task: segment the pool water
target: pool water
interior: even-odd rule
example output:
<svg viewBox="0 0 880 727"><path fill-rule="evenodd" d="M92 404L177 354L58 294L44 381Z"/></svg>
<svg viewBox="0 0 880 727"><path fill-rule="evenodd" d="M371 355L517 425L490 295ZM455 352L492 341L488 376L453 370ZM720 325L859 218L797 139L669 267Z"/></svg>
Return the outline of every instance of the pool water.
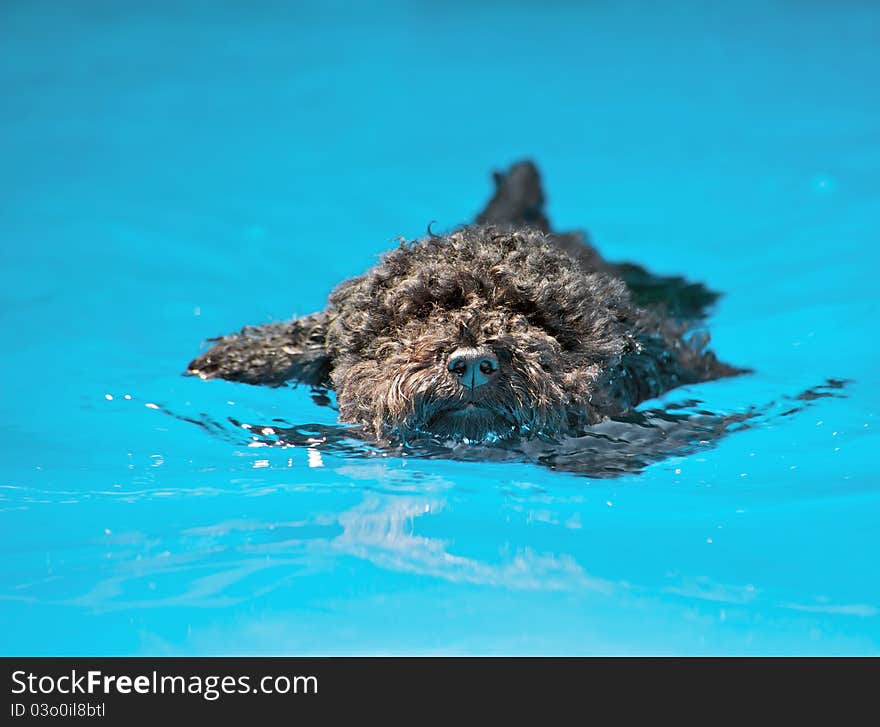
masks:
<svg viewBox="0 0 880 727"><path fill-rule="evenodd" d="M880 654L880 479L877 474L880 348L877 342L880 182L879 5L864 2L767 4L541 3L296 4L51 2L37 0L0 6L0 160L0 379L0 654ZM310 444L275 447L233 423L281 421L332 432L336 412L315 404L304 388L274 390L180 376L204 338L321 309L334 284L365 269L402 234L408 238L468 221L491 194L489 172L528 156L543 169L550 216L559 229L587 228L606 258L640 262L657 273L686 275L724 293L708 322L719 357L755 373L673 392L667 401L697 400L701 409L733 415L764 406L750 426L611 478L526 462L415 457ZM831 396L795 398L830 379L847 382Z"/></svg>

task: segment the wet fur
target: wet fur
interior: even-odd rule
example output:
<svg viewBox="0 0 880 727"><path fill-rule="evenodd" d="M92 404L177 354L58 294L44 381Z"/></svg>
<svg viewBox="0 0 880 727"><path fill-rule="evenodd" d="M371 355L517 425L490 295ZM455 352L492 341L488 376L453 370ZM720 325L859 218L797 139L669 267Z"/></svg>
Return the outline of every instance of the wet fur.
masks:
<svg viewBox="0 0 880 727"><path fill-rule="evenodd" d="M189 374L272 386L296 381L336 390L340 421L358 424L375 437L407 440L423 434L476 441L509 436L574 436L587 425L623 415L641 402L680 385L735 374L740 370L720 363L706 347L707 337L688 336L688 331L716 296L702 287L677 278L658 278L636 265L616 266L605 262L581 234L552 234L543 211L543 195L535 166L525 162L496 178L497 192L474 225L399 245L362 276L345 281L331 293L326 310L291 322L244 328L241 332L213 340L215 346L189 364ZM446 356L458 347L486 348L498 356L498 380L470 392L447 369Z"/></svg>

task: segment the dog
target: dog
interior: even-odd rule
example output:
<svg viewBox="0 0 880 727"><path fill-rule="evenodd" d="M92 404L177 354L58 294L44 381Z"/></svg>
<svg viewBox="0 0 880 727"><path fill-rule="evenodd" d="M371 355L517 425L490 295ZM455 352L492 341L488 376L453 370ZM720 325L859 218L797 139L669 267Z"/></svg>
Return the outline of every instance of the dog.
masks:
<svg viewBox="0 0 880 727"><path fill-rule="evenodd" d="M638 265L608 263L582 233L553 233L545 213L540 174L532 162L521 162L495 177L495 194L472 225L402 243L362 275L342 282L330 295L325 310L298 319L243 328L240 332L209 340L213 345L189 364L187 373L206 379L221 378L250 384L276 386L299 383L335 392L340 422L359 425L364 433L379 440L407 442L422 437L471 443L489 443L519 438L576 436L598 422L627 416L640 403L679 386L739 374L745 370L722 363L707 347L708 337L694 330L718 294L680 277L657 277Z"/></svg>

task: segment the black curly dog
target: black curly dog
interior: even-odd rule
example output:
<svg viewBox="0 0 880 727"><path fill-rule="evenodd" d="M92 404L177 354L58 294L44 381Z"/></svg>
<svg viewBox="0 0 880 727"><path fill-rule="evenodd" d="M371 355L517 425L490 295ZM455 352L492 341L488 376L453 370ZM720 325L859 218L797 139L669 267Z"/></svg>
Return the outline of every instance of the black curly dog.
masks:
<svg viewBox="0 0 880 727"><path fill-rule="evenodd" d="M420 435L470 442L489 442L510 437L576 436L588 425L625 415L641 402L680 385L733 375L743 371L720 362L705 348L708 337L689 334L717 295L679 277L658 277L635 265L606 263L580 233L551 233L537 169L526 161L495 177L497 192L472 226L402 244L364 274L343 282L331 293L326 310L288 322L246 327L240 332L212 340L215 345L188 365L190 375L274 386L299 382L335 390L341 422L358 424L379 439L408 441Z"/></svg>

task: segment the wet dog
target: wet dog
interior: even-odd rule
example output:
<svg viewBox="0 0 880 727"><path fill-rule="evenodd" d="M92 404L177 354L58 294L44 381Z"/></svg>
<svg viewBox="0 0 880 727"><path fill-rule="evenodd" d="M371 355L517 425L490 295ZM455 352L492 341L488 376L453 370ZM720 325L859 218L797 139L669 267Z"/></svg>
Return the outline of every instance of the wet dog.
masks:
<svg viewBox="0 0 880 727"><path fill-rule="evenodd" d="M380 439L408 441L421 436L476 442L491 442L514 437L572 437L597 422L626 415L639 403L681 385L733 375L742 370L720 362L706 347L708 338L692 331L717 296L702 286L677 277L656 277L638 265L607 263L581 233L553 233L543 211L544 199L536 167L526 161L497 176L495 194L473 225L399 245L363 275L344 281L331 293L325 310L292 321L245 327L239 332L212 340L212 347L189 364L188 374L275 386L300 382L318 388L335 390L340 421L361 425L367 433Z"/></svg>

